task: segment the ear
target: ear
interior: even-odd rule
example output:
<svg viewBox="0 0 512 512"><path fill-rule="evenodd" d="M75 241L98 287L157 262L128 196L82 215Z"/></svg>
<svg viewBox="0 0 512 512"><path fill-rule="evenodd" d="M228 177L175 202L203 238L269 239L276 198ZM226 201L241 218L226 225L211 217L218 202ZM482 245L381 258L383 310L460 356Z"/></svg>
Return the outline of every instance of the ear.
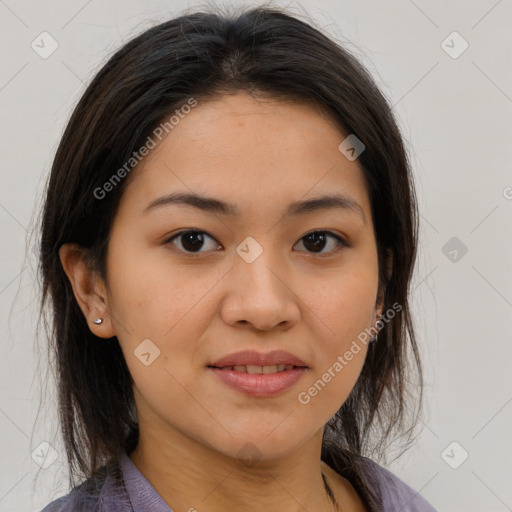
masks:
<svg viewBox="0 0 512 512"><path fill-rule="evenodd" d="M96 271L90 268L85 258L85 249L77 244L66 243L59 250L59 256L64 270L71 284L77 302L85 317L90 329L96 336L104 338L110 338L116 335L111 321L111 317L108 313L109 307L105 284ZM99 317L103 318L103 322L97 326L92 321Z"/></svg>

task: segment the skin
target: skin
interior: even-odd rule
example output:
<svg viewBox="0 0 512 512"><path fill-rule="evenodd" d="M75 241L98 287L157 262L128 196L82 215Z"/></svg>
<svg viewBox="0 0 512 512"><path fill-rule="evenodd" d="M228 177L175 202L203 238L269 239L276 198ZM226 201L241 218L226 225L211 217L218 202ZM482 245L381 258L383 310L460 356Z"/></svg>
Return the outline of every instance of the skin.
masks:
<svg viewBox="0 0 512 512"><path fill-rule="evenodd" d="M337 148L346 135L325 115L311 105L253 98L241 92L197 105L132 172L115 218L108 247L106 282L86 266L78 247L67 243L60 250L61 261L92 332L103 338L117 337L132 376L140 429L139 446L129 457L167 503L176 511L324 511L333 510L320 477L322 470L344 511L365 511L352 485L320 460L323 427L345 401L360 375L367 349L366 345L307 405L296 398L318 380L364 329L375 326L380 309L377 253L370 202L362 170L357 161L349 161ZM271 398L250 397L225 385L206 367L221 357L248 348L264 353L281 348L303 359L309 368L296 385ZM200 193L233 203L241 210L238 217L202 211L187 205L171 205L143 212L147 205L156 198L175 191ZM284 209L289 203L335 192L347 194L362 207L364 218L351 209L328 209L283 218ZM317 251L302 238L316 229L327 230L351 242L352 247L343 247L330 237ZM166 243L176 232L193 228L205 232L204 244L195 246L201 255L194 257L182 236ZM253 237L263 249L262 255L249 264L234 251L247 237ZM161 354L147 367L133 353L143 339L151 339ZM252 444L253 461L245 461L248 443ZM104 318L101 326L91 323L97 317Z"/></svg>

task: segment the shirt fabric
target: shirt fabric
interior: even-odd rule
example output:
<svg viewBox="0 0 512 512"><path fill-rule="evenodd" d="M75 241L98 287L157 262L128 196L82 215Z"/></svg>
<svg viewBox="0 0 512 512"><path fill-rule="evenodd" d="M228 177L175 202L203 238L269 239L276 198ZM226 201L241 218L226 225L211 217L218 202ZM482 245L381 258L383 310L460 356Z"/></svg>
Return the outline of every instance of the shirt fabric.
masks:
<svg viewBox="0 0 512 512"><path fill-rule="evenodd" d="M76 487L68 494L48 504L41 512L174 512L133 463L127 454L123 453L118 462L104 466L99 473L84 483ZM376 486L382 496L382 502L378 512L437 512L434 508L420 495L391 472L370 459L365 458L365 462L369 465L372 485Z"/></svg>

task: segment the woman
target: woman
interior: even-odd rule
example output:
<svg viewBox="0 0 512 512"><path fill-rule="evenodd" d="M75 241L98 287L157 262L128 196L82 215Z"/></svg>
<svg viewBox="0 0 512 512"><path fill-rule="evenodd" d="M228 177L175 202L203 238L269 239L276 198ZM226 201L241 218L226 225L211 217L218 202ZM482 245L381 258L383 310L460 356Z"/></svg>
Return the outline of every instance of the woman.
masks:
<svg viewBox="0 0 512 512"><path fill-rule="evenodd" d="M408 291L416 254L417 216L412 178L400 133L387 103L364 68L349 53L312 26L276 8L261 7L230 14L192 13L160 24L127 43L100 70L75 108L57 151L48 185L42 228L43 303L52 300L54 329L52 340L58 366L60 417L74 491L48 505L44 511L147 511L433 511L421 496L368 456L381 453L391 435L409 434L417 421L421 400L421 365L408 303ZM419 398L408 404L410 374L406 354L412 351Z"/></svg>

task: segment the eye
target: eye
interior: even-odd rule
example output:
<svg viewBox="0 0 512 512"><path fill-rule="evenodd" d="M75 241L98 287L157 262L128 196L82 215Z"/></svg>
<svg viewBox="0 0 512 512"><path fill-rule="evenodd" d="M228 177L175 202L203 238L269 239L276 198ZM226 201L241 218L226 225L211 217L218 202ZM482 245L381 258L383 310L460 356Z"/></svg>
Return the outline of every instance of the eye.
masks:
<svg viewBox="0 0 512 512"><path fill-rule="evenodd" d="M216 240L203 231L195 230L189 230L187 231L183 231L175 235L166 241L165 243L171 243L179 247L174 241L178 241L182 251L186 253L197 254L201 254L200 250L205 242L205 238L209 238L211 240ZM222 248L218 243L211 246L214 248ZM201 252L207 252L206 250Z"/></svg>
<svg viewBox="0 0 512 512"><path fill-rule="evenodd" d="M302 242L305 247L311 248L313 253L322 253L322 249L329 245L328 242L329 239L334 240L331 243L331 247L335 246L333 250L323 252L336 252L342 248L340 247L350 247L351 245L341 237L329 231L324 231L318 230L310 233L301 238L300 243Z"/></svg>
<svg viewBox="0 0 512 512"><path fill-rule="evenodd" d="M308 249L308 252L323 254L330 252L336 252L343 247L352 247L349 243L341 237L329 231L324 231L318 230L310 233L301 238L300 242ZM176 246L181 251L191 255L198 255L207 251L201 251L205 243L206 239L216 242L216 240L205 232L198 230L187 230L176 234L164 242L166 244L170 243ZM211 249L222 249L221 245L217 243L211 243ZM324 248L329 246L329 240L331 240L331 250L323 251Z"/></svg>

